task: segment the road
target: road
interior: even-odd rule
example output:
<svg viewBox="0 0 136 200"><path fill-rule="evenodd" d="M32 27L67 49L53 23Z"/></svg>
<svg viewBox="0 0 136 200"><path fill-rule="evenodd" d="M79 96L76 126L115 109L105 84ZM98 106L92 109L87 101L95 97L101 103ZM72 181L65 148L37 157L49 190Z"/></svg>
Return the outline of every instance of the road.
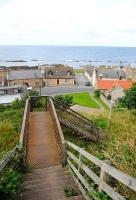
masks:
<svg viewBox="0 0 136 200"><path fill-rule="evenodd" d="M89 81L87 77L83 74L75 74L75 79L77 87L78 86L85 86L86 81Z"/></svg>
<svg viewBox="0 0 136 200"><path fill-rule="evenodd" d="M87 91L91 93L93 93L93 87L87 86L85 86L85 82L88 81L88 80L84 74L76 74L75 77L76 85L74 86L59 86L49 87L45 87L41 89L41 95L50 95L61 94L70 93L83 92Z"/></svg>
<svg viewBox="0 0 136 200"><path fill-rule="evenodd" d="M50 95L61 94L70 93L83 92L87 91L93 93L93 87L83 86L85 87L81 86L68 86L70 87L66 86L68 87L64 86L57 86L55 87L45 87L41 89L41 95Z"/></svg>

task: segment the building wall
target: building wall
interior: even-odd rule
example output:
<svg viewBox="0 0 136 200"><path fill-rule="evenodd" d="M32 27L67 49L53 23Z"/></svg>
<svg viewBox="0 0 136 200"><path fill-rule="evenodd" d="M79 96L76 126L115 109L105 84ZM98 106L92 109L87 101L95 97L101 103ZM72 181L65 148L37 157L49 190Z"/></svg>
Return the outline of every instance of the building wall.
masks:
<svg viewBox="0 0 136 200"><path fill-rule="evenodd" d="M92 85L94 88L97 86L96 82L97 84L96 71L94 68L93 75L91 77L86 70L85 75L88 79L89 79L92 84ZM96 88L96 89L97 89L98 88Z"/></svg>
<svg viewBox="0 0 136 200"><path fill-rule="evenodd" d="M25 85L27 83L29 84L27 85L34 88L38 88L43 86L43 80L41 79L27 79L23 80L10 80L9 83L10 86L15 85Z"/></svg>
<svg viewBox="0 0 136 200"><path fill-rule="evenodd" d="M8 73L8 71L4 69L0 69L0 86L2 86L6 85Z"/></svg>
<svg viewBox="0 0 136 200"><path fill-rule="evenodd" d="M48 80L44 79L45 85L47 86L51 86L64 85L74 85L74 79L46 79Z"/></svg>

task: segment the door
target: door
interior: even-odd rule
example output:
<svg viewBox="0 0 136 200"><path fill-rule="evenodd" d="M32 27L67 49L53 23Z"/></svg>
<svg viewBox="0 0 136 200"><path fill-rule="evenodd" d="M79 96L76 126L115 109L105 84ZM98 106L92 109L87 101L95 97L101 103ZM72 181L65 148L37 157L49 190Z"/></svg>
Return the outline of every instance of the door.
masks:
<svg viewBox="0 0 136 200"><path fill-rule="evenodd" d="M57 79L57 85L59 85L59 79Z"/></svg>

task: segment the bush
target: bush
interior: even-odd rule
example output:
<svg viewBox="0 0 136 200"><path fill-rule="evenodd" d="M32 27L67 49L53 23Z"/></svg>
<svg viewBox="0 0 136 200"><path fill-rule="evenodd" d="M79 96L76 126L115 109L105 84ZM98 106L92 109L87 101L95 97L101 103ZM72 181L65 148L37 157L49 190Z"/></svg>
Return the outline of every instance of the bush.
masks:
<svg viewBox="0 0 136 200"><path fill-rule="evenodd" d="M64 105L68 108L73 105L73 97L71 96L65 95L67 96L58 95L56 97L55 95L55 100L56 100Z"/></svg>
<svg viewBox="0 0 136 200"><path fill-rule="evenodd" d="M95 96L99 98L100 96L100 90L96 89L98 90L95 90Z"/></svg>
<svg viewBox="0 0 136 200"><path fill-rule="evenodd" d="M125 96L119 99L118 104L119 102L119 106L128 108L129 109L136 109L136 84L134 84L129 90L125 91Z"/></svg>
<svg viewBox="0 0 136 200"><path fill-rule="evenodd" d="M30 96L39 96L39 92L38 92L34 90L28 90L24 98L25 100Z"/></svg>
<svg viewBox="0 0 136 200"><path fill-rule="evenodd" d="M23 100L16 99L16 100L12 102L11 107L12 109L16 109L16 110L24 108L25 104L25 101Z"/></svg>
<svg viewBox="0 0 136 200"><path fill-rule="evenodd" d="M108 95L107 99L110 100L111 100L111 95Z"/></svg>

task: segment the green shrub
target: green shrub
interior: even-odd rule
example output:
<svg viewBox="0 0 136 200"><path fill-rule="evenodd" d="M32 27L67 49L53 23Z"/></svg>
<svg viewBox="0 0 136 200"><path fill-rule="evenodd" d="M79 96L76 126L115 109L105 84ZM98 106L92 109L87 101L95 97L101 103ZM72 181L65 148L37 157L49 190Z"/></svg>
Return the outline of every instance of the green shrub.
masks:
<svg viewBox="0 0 136 200"><path fill-rule="evenodd" d="M108 95L107 99L110 100L111 100L111 95Z"/></svg>
<svg viewBox="0 0 136 200"><path fill-rule="evenodd" d="M23 100L16 99L16 100L12 102L11 107L13 109L19 109L24 108L25 104L25 101Z"/></svg>
<svg viewBox="0 0 136 200"><path fill-rule="evenodd" d="M99 98L100 96L100 90L98 89L96 90L95 91L95 96Z"/></svg>
<svg viewBox="0 0 136 200"><path fill-rule="evenodd" d="M64 189L65 195L66 197L70 197L78 195L77 194L77 192L75 191L76 190L71 187L65 187Z"/></svg>
<svg viewBox="0 0 136 200"><path fill-rule="evenodd" d="M73 105L73 97L72 96L64 95L66 96L61 95L57 95L56 97L55 95L55 100L56 100L64 105L68 108Z"/></svg>

